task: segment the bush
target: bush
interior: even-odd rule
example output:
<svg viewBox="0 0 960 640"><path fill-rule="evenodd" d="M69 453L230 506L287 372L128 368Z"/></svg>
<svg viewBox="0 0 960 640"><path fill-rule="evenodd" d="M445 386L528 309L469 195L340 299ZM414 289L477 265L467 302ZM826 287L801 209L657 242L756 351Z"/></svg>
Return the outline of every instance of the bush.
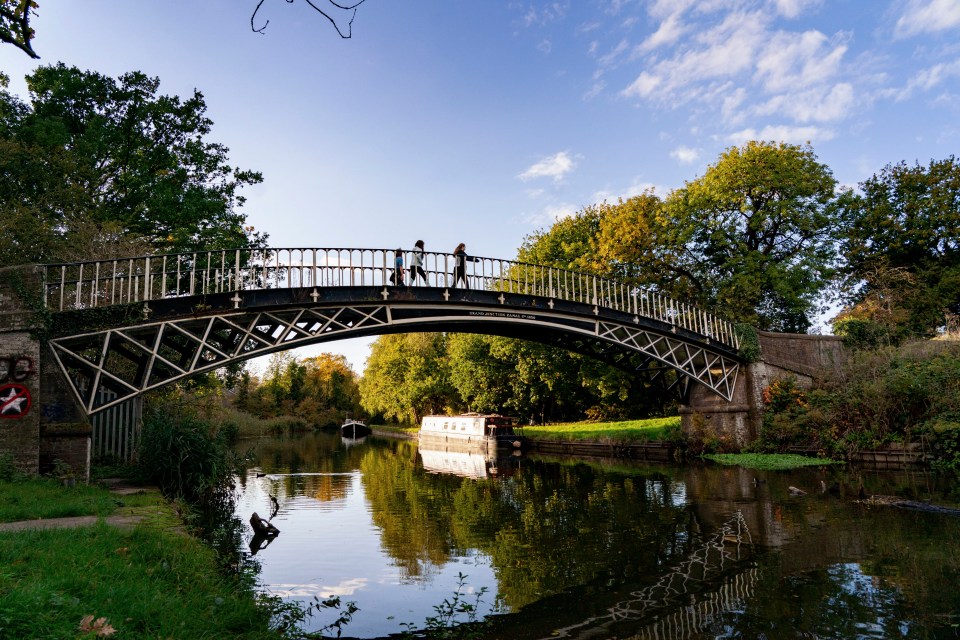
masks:
<svg viewBox="0 0 960 640"><path fill-rule="evenodd" d="M764 392L765 411L760 436L751 448L758 451L782 451L792 446L813 448L832 456L845 456L857 450L878 448L893 442L915 442L921 435L936 443L934 454L943 468L950 468L960 449L953 444L954 433L948 425L957 422L960 415L960 344L937 341L924 341L900 346L857 351L851 354L845 365L806 392L798 388L795 380L787 378L775 381Z"/></svg>
<svg viewBox="0 0 960 640"><path fill-rule="evenodd" d="M231 449L231 438L236 432L235 428L225 428L204 418L182 396L164 402L144 418L143 434L138 453L139 465L150 480L155 483L167 497L182 498L190 502L198 502L215 490L235 473L239 465L238 458Z"/></svg>
<svg viewBox="0 0 960 640"><path fill-rule="evenodd" d="M12 453L0 453L0 481L13 482L20 480L25 476L16 465Z"/></svg>
<svg viewBox="0 0 960 640"><path fill-rule="evenodd" d="M954 419L941 418L931 421L925 425L934 458L931 466L940 470L956 472L960 472L960 416L950 416Z"/></svg>

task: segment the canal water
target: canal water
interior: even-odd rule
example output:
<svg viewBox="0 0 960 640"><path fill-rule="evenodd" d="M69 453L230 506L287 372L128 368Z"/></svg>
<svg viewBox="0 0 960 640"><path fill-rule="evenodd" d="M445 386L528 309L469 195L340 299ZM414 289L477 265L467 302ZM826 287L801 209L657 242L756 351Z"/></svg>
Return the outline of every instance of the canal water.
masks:
<svg viewBox="0 0 960 640"><path fill-rule="evenodd" d="M773 473L710 465L659 465L522 456L493 460L466 453L418 450L414 441L368 438L353 444L332 433L242 442L256 462L239 481L235 515L246 524L254 511L277 526L281 533L271 541L255 538L248 526L240 544L266 592L303 604L335 595L359 608L342 630L344 637L373 638L473 619L463 638L960 638L960 516L861 501L861 493L954 504L960 490L929 474L825 468ZM317 631L335 619L335 610L326 609L308 619L307 628Z"/></svg>

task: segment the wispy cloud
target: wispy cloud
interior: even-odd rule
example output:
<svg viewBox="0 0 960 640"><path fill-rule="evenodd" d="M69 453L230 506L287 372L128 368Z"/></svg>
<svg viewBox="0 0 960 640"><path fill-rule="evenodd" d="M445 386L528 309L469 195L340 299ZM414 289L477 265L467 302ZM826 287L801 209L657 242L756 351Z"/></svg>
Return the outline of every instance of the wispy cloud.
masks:
<svg viewBox="0 0 960 640"><path fill-rule="evenodd" d="M916 91L930 91L940 86L953 77L960 77L960 59L950 63L940 63L926 69L921 69L911 77L904 88L894 94L896 101L903 101L913 96Z"/></svg>
<svg viewBox="0 0 960 640"><path fill-rule="evenodd" d="M698 34L689 44L683 45L673 57L657 61L639 74L635 80L622 91L623 96L649 99L665 104L687 103L700 98L710 87L710 83L736 76L753 68L757 53L765 38L766 17L760 12L748 13L736 12L730 14L720 23Z"/></svg>
<svg viewBox="0 0 960 640"><path fill-rule="evenodd" d="M691 164L697 161L700 157L700 152L699 150L681 145L670 152L670 156L683 164Z"/></svg>
<svg viewBox="0 0 960 640"><path fill-rule="evenodd" d="M960 27L960 0L907 0L900 16L895 26L894 35L898 38L905 38L927 33L935 33Z"/></svg>
<svg viewBox="0 0 960 640"><path fill-rule="evenodd" d="M641 43L637 49L637 53L644 53L675 42L689 29L682 21L682 13L678 11L667 16L660 24L656 31L649 36Z"/></svg>
<svg viewBox="0 0 960 640"><path fill-rule="evenodd" d="M730 134L726 139L733 144L740 145L752 140L760 140L801 144L808 142L822 142L827 141L835 137L835 131L814 126L769 125L759 130L752 128L747 128Z"/></svg>
<svg viewBox="0 0 960 640"><path fill-rule="evenodd" d="M577 206L569 203L557 203L544 206L540 211L524 216L525 222L535 227L546 227L551 226L557 221L565 218L574 216L579 209Z"/></svg>
<svg viewBox="0 0 960 640"><path fill-rule="evenodd" d="M524 181L527 181L539 178L551 178L556 181L560 181L568 174L575 169L576 165L574 160L567 151L563 151L557 153L552 156L547 157L532 165L517 177Z"/></svg>
<svg viewBox="0 0 960 640"><path fill-rule="evenodd" d="M819 7L823 0L772 0L771 3L776 11L785 17L790 18L794 18L806 11Z"/></svg>

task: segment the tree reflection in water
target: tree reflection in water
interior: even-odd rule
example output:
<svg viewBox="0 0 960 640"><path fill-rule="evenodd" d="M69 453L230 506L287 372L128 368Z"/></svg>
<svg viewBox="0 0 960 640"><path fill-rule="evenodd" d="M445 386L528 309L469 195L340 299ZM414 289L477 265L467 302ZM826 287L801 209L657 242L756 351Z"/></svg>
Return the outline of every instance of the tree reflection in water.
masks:
<svg viewBox="0 0 960 640"><path fill-rule="evenodd" d="M960 518L862 506L843 496L791 498L786 487L863 483L874 493L897 493L891 482L907 483L911 497L921 498L927 482L859 475L848 479L842 472L819 470L767 475L764 484L753 483L753 472L723 468L610 466L524 458L502 477L480 479L427 473L413 443L372 439L350 449L318 439L287 453L280 444L261 443L262 482L284 503L305 496L328 509L349 501L351 492L361 491L381 549L400 574L395 590L429 584L445 571L473 563L489 565L496 580L490 589L494 613L476 637L490 638L620 637L952 637L960 598L953 586L960 575L960 562L952 544L960 535ZM361 613L394 618L364 637L401 631L407 609L382 611L383 594L366 606L363 598L370 583L352 594L362 609L348 635L359 634ZM730 544L741 545L724 563L697 562L704 550L731 551ZM744 526L736 535L728 527L731 516ZM275 544L265 554L278 553Z"/></svg>

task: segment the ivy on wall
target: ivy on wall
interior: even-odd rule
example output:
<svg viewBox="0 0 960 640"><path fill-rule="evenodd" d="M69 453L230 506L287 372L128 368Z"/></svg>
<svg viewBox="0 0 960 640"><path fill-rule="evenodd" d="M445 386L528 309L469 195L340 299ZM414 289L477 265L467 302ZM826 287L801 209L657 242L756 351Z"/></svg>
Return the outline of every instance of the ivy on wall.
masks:
<svg viewBox="0 0 960 640"><path fill-rule="evenodd" d="M738 323L733 327L739 339L740 345L738 355L748 363L754 363L759 361L761 357L761 348L757 331L752 325L744 323Z"/></svg>

